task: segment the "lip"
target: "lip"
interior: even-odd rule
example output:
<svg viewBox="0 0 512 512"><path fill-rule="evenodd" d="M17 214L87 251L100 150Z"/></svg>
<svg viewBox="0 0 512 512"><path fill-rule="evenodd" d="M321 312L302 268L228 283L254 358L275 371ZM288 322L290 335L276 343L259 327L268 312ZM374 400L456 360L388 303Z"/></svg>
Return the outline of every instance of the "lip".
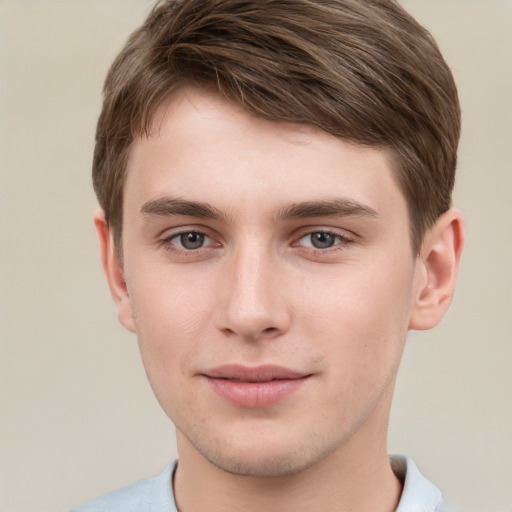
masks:
<svg viewBox="0 0 512 512"><path fill-rule="evenodd" d="M275 365L264 365L256 367L251 367L240 365L225 365L209 369L201 373L215 392L224 399L238 406L248 408L262 408L275 404L299 389L313 374L310 374Z"/></svg>

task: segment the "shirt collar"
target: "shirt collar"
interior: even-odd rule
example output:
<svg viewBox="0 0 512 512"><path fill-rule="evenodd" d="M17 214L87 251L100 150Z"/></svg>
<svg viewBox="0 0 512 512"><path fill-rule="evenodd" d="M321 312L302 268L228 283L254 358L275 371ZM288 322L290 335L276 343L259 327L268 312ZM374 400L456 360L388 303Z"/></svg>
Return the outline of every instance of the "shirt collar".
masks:
<svg viewBox="0 0 512 512"><path fill-rule="evenodd" d="M391 466L395 474L403 483L403 489L401 498L396 512L441 512L442 496L441 491L421 474L415 463L407 457L398 455L391 455L390 460Z"/></svg>

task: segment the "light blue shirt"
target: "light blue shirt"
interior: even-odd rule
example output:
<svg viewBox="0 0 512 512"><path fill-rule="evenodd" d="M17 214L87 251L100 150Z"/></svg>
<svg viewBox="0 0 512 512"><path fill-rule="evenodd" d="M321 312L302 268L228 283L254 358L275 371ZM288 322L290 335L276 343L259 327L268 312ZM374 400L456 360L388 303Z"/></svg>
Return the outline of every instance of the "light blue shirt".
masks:
<svg viewBox="0 0 512 512"><path fill-rule="evenodd" d="M70 512L178 512L175 502L172 485L172 476L178 461L174 461L158 476L143 480L113 492L74 509ZM396 512L448 512L448 509L443 506L442 495L439 489L422 475L412 460L403 456L390 456L391 465L398 478L404 482L403 492Z"/></svg>

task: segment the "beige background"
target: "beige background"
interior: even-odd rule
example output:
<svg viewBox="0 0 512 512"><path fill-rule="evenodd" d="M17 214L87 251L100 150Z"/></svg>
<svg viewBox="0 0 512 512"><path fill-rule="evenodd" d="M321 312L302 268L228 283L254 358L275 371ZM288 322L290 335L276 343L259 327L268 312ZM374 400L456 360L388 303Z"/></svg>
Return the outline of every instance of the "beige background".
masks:
<svg viewBox="0 0 512 512"><path fill-rule="evenodd" d="M174 455L173 431L152 395L139 362L135 339L118 325L100 267L91 219L96 207L89 176L94 126L99 110L101 85L109 63L127 36L149 10L149 0L0 0L0 293L0 413L0 512L58 512L122 485L160 471ZM412 334L404 360L391 421L390 450L413 456L427 476L437 483L461 512L512 512L512 0L403 0L407 8L435 34L459 84L464 118L456 203L466 213L468 238L459 285L452 309L437 331Z"/></svg>

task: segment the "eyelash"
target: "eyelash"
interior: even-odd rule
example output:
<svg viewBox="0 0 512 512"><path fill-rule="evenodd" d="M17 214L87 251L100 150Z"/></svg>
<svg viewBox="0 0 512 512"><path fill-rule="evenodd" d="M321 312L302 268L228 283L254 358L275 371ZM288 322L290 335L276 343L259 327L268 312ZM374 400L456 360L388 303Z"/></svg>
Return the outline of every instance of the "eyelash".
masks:
<svg viewBox="0 0 512 512"><path fill-rule="evenodd" d="M197 256L200 250L208 249L208 247L201 246L196 249L190 249L182 248L176 245L173 241L179 238L184 235L194 234L202 236L213 241L213 238L203 231L198 229L190 229L173 233L160 240L159 244L167 251L172 252L176 254L190 257L193 256ZM213 245L221 246L217 243Z"/></svg>
<svg viewBox="0 0 512 512"><path fill-rule="evenodd" d="M324 229L310 229L307 231L303 231L297 239L292 243L292 247L301 247L314 255L323 255L332 254L345 249L351 244L355 242L354 238L346 234ZM198 229L190 229L173 233L165 237L159 241L159 245L163 247L165 250L181 256L190 257L197 257L202 250L214 249L222 245L214 241L213 237L209 236L205 231ZM199 235L214 242L211 247L207 246L201 246L196 249L188 249L177 246L173 241L184 235L191 234ZM332 246L324 248L319 248L312 246L304 246L299 244L300 240L315 234L327 235L335 238L335 242Z"/></svg>
<svg viewBox="0 0 512 512"><path fill-rule="evenodd" d="M346 234L324 229L313 229L302 233L292 245L298 245L299 242L306 237L316 234L327 235L335 239L334 245L324 248L319 248L312 246L308 246L307 250L314 253L324 255L346 249L349 245L355 241L353 238Z"/></svg>

